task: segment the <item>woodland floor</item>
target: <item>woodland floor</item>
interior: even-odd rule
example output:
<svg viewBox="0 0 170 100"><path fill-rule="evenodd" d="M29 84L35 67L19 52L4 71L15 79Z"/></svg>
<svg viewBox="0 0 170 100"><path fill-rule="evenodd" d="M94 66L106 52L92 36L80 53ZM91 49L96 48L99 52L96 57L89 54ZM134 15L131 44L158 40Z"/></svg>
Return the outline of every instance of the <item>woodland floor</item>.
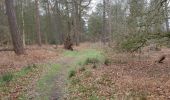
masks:
<svg viewBox="0 0 170 100"><path fill-rule="evenodd" d="M9 82L0 82L0 98L3 100L41 100L64 100L62 99L71 100L132 100L170 100L170 49L165 47L160 51L148 51L146 47L143 52L144 53L138 54L122 53L118 53L112 49L105 48L105 50L99 49L99 44L90 45L90 43L81 44L80 47L75 47L76 50L74 52L68 51L63 50L61 45L56 50L55 46L44 46L40 48L33 46L28 47L27 54L22 56L17 56L12 52L4 51L6 52L0 52L0 72L1 76L7 73L13 73L13 79ZM155 62L160 55L165 54L167 57L163 63L159 64ZM94 58L100 60L95 64L96 68L93 68L94 64L86 61L90 58ZM110 59L110 63L108 66L103 64L106 59ZM74 72L76 74L69 78L70 72Z"/></svg>

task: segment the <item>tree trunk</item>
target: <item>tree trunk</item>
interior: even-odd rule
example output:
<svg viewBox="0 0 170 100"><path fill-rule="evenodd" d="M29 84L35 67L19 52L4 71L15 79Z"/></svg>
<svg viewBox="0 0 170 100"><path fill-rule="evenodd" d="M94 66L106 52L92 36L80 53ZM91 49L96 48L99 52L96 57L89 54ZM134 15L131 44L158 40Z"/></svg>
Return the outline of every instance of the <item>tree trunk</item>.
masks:
<svg viewBox="0 0 170 100"><path fill-rule="evenodd" d="M59 3L57 0L55 3L55 8L54 13L55 11L54 16L55 19L54 28L57 33L56 38L57 43L56 41L56 43L61 45L63 43L63 39L61 31L62 31L62 26L61 22L62 24L61 13L59 9L60 8Z"/></svg>
<svg viewBox="0 0 170 100"><path fill-rule="evenodd" d="M6 7L7 13L9 24L11 34L14 50L17 55L18 55L24 54L24 49L22 41L22 38L18 27L15 11L13 3L14 5L14 1L12 0L5 0Z"/></svg>
<svg viewBox="0 0 170 100"><path fill-rule="evenodd" d="M37 39L38 45L41 46L42 45L41 38L40 24L40 20L39 11L39 0L35 0L35 11L36 9L35 13L36 17L35 16L36 23L36 27Z"/></svg>
<svg viewBox="0 0 170 100"><path fill-rule="evenodd" d="M70 13L69 12L69 8L67 0L65 2L66 8L67 22L67 34L65 35L64 46L65 49L72 50L73 49L72 46L73 44L71 38L71 34L72 24L72 20L69 15Z"/></svg>
<svg viewBox="0 0 170 100"><path fill-rule="evenodd" d="M106 0L103 0L103 26L102 35L103 33L102 37L102 41L105 45L106 41Z"/></svg>
<svg viewBox="0 0 170 100"><path fill-rule="evenodd" d="M48 30L46 34L45 32L45 34L47 37L50 32L50 35L51 33L53 38L52 30L52 23L51 19L50 6L50 1L49 0L45 1L47 2L46 10L47 18L47 24L48 22L47 26L48 24L47 29ZM48 39L48 37L46 38ZM48 41L49 40L47 40L47 41ZM49 32L49 33L48 33L48 32Z"/></svg>
<svg viewBox="0 0 170 100"><path fill-rule="evenodd" d="M49 30L49 26L50 28L49 24L47 24L46 28L47 32L44 32L44 36L45 42L44 40L45 44L48 44L49 40L48 42L49 35L48 37ZM48 16L47 17L48 13L48 11L47 7L48 9L47 4L45 4L45 11L46 15L47 23L49 23Z"/></svg>
<svg viewBox="0 0 170 100"><path fill-rule="evenodd" d="M23 2L21 2L21 11L22 23L22 38L24 48L26 44L25 41L25 31L24 27L25 27L24 15L24 11Z"/></svg>
<svg viewBox="0 0 170 100"><path fill-rule="evenodd" d="M108 30L109 28L109 46L111 46L112 38L113 40L112 31L112 15L111 11L112 7L111 9L111 2L112 4L111 0L107 0L108 8L107 7L108 15L108 19L109 23L108 21L109 26Z"/></svg>
<svg viewBox="0 0 170 100"><path fill-rule="evenodd" d="M168 12L169 14L168 9L168 1L166 1L165 4L165 13L166 25L166 31L169 32L169 23Z"/></svg>

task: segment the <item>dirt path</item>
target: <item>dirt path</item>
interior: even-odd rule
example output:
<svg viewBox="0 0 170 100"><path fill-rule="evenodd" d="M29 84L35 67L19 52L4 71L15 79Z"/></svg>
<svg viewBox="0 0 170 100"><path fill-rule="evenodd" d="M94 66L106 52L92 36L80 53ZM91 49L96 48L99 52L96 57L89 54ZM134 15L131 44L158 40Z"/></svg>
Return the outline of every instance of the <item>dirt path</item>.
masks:
<svg viewBox="0 0 170 100"><path fill-rule="evenodd" d="M76 61L76 58L70 57L60 57L58 58L48 62L49 63L44 66L48 67L52 67L53 64L56 64L60 66L59 70L58 70L54 76L48 78L51 78L42 82L45 82L41 84L43 84L43 87L41 87L37 86L37 84L38 80L42 78L45 77L47 77L45 76L51 73L49 73L44 70L43 75L41 75L39 79L35 79L34 82L31 83L28 88L29 88L28 95L28 99L35 100L63 100L65 95L66 95L67 91L66 92L67 75L68 71L67 73L69 66L70 68L70 65ZM40 89L43 88L42 90Z"/></svg>
<svg viewBox="0 0 170 100"><path fill-rule="evenodd" d="M12 72L15 78L9 82L9 85L4 84L4 85L0 86L0 97L7 98L15 100L17 99L26 100L62 100L67 98L68 90L67 88L69 79L68 78L68 71L74 67L75 63L79 62L81 60L85 60L84 58L91 56L96 56L95 51L92 50L78 49L74 52L65 51L62 49L57 50L53 51L46 50L42 49L44 50L30 50L31 53L28 53L28 55L18 56L16 56L9 51L9 55L7 54L6 54L2 57L5 57L4 61L8 59L7 61L13 61L11 63L6 62L5 63L1 62L0 61L0 66L4 64L5 65L8 63L9 65L14 66L12 64L13 62L15 68L16 64L18 66L26 66L24 67L19 67L13 70L16 70L16 72ZM12 55L14 55L14 56L10 59L11 54ZM3 91L5 85L5 90L7 88L8 91L4 90ZM21 65L22 61L26 61L23 64L22 63ZM31 68L31 70L27 70L27 68Z"/></svg>
<svg viewBox="0 0 170 100"><path fill-rule="evenodd" d="M60 71L56 76L54 80L55 84L55 86L52 90L50 100L63 100L65 95L66 95L66 91L67 93L66 89L67 75L67 70L70 65L72 65L72 64L75 60L75 58L71 57L66 57L59 59L56 63L61 65L62 67Z"/></svg>

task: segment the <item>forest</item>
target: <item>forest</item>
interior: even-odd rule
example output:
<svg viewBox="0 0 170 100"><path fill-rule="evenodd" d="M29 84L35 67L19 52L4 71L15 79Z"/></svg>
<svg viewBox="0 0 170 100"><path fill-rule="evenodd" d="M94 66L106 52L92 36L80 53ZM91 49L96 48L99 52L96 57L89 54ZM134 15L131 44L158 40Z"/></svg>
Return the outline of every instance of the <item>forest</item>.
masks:
<svg viewBox="0 0 170 100"><path fill-rule="evenodd" d="M163 100L170 100L170 17L170 0L0 0L0 100L82 100Z"/></svg>

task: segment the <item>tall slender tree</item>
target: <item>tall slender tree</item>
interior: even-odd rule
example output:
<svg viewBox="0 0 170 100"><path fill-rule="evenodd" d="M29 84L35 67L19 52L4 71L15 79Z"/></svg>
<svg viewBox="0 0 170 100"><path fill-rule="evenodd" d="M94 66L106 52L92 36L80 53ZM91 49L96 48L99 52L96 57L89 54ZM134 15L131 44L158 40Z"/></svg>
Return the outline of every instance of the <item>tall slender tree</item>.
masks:
<svg viewBox="0 0 170 100"><path fill-rule="evenodd" d="M22 40L22 38L18 27L17 20L14 7L14 1L12 0L5 0L6 8L8 19L10 29L12 40L15 53L18 55L24 54L24 50Z"/></svg>
<svg viewBox="0 0 170 100"><path fill-rule="evenodd" d="M169 15L168 8L168 1L165 1L165 14L166 26L166 31L169 32L169 22L168 13Z"/></svg>
<svg viewBox="0 0 170 100"><path fill-rule="evenodd" d="M41 35L40 25L40 21L39 8L39 0L35 0L35 16L36 26L37 40L39 46L43 45L42 44Z"/></svg>
<svg viewBox="0 0 170 100"><path fill-rule="evenodd" d="M110 4L112 4L111 0L107 0L107 7L108 19L109 29L108 27L109 37L109 47L111 45L112 39L113 38L112 35L112 11L111 13L112 8L111 10L112 5Z"/></svg>
<svg viewBox="0 0 170 100"><path fill-rule="evenodd" d="M19 2L21 2L21 11L22 25L22 38L24 48L26 44L25 41L26 41L25 38L25 28L24 30L25 25L24 14L24 6L23 6L25 2L23 1L25 0Z"/></svg>
<svg viewBox="0 0 170 100"><path fill-rule="evenodd" d="M102 35L103 33L102 40L102 41L105 45L106 39L106 0L103 0L103 28Z"/></svg>

